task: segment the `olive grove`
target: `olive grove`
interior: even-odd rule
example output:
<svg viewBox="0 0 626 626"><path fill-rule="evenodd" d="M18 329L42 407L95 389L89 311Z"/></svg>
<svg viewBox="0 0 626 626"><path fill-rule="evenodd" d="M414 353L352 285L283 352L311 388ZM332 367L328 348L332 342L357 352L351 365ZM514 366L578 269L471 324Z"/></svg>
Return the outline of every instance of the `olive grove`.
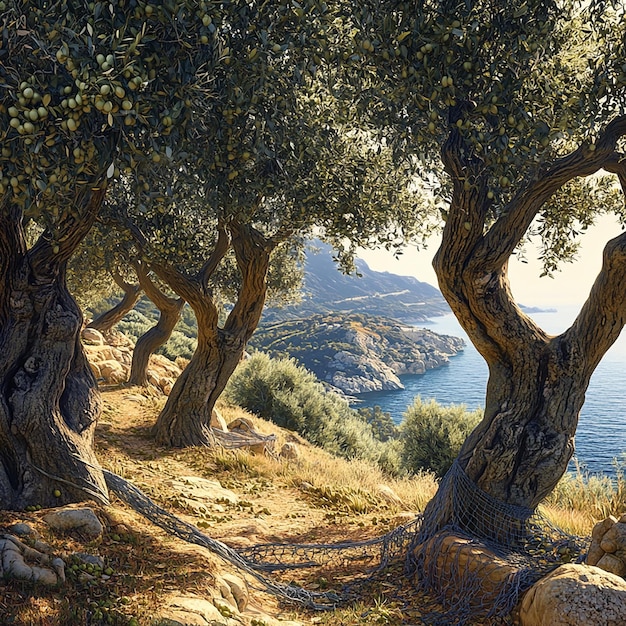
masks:
<svg viewBox="0 0 626 626"><path fill-rule="evenodd" d="M342 55L332 52L335 15L325 3L223 3L176 1L155 4L134 0L103 3L65 0L23 3L11 0L2 4L0 59L0 130L3 139L0 160L0 336L3 391L0 400L0 495L5 507L46 506L88 497L106 501L106 487L91 445L100 407L98 391L80 344L81 314L66 285L67 264L96 221L105 226L116 221L130 233L149 267L194 309L198 322L198 349L176 386L155 428L159 441L173 446L206 443L211 410L259 319L266 293L270 258L280 246L288 249L318 227L347 263L355 245L398 244L424 222L427 209L407 188L406 171L397 172L389 151L349 123L324 82L317 79L320 65ZM212 278L229 251L236 258L241 288L225 323L220 320ZM193 258L183 240L197 234L205 251ZM125 201L104 202L112 187ZM40 233L34 244L26 234Z"/></svg>
<svg viewBox="0 0 626 626"><path fill-rule="evenodd" d="M319 76L323 50L338 54L328 37L334 16L324 3L311 2L296 6L288 3L243 4L236 16L216 27L227 63L214 71L211 86L217 96L190 102L196 122L193 139L180 159L159 159L149 167L137 167L127 180L127 199L110 205L113 216L127 226L154 273L191 306L198 322L198 346L189 364L177 381L154 427L158 442L171 446L210 445L214 442L209 426L214 405L242 356L247 342L259 322L267 294L270 259L297 246L317 229L336 246L339 256L348 264L356 246L379 242L395 245L420 228L429 207L408 189L406 171L396 171L390 151L373 142L367 133L340 117L341 108ZM234 257L239 288L225 321L221 321L216 292L228 253Z"/></svg>

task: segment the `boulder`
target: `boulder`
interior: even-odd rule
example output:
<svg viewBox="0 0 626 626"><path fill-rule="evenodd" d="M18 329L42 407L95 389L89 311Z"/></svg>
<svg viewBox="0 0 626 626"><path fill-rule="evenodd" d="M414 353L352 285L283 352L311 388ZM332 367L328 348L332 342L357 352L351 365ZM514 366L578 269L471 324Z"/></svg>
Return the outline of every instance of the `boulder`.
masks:
<svg viewBox="0 0 626 626"><path fill-rule="evenodd" d="M619 576L626 576L626 515L622 515L620 519L610 516L595 525L592 532L592 539L586 561L588 565L595 566Z"/></svg>
<svg viewBox="0 0 626 626"><path fill-rule="evenodd" d="M89 539L95 539L102 535L103 531L103 527L100 521L92 509L86 507L84 508L74 508L58 509L54 510L43 517L48 526L54 530L70 531L75 530L81 533Z"/></svg>
<svg viewBox="0 0 626 626"><path fill-rule="evenodd" d="M519 611L519 625L524 626L624 626L626 622L626 581L619 577L594 566L570 563L561 566L543 578L524 594Z"/></svg>

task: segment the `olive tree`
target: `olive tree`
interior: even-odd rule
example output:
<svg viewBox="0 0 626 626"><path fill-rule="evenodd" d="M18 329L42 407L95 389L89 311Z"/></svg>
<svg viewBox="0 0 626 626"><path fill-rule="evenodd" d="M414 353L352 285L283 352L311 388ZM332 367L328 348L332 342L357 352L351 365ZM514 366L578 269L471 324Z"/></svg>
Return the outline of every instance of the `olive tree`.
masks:
<svg viewBox="0 0 626 626"><path fill-rule="evenodd" d="M516 0L503 4L484 1L461 2L444 0L417 2L359 2L343 16L352 25L349 54L353 81L344 83L347 94L357 83L361 112L396 147L399 158L410 154L439 175L434 189L442 203L443 237L434 265L441 289L458 320L490 368L483 420L465 442L457 461L474 484L500 502L532 510L557 484L574 452L574 435L589 379L600 360L618 336L626 320L626 300L622 291L626 270L626 235L617 233L605 246L602 270L572 327L557 336L549 335L519 309L510 292L508 260L532 235L541 237L546 272L576 253L575 237L593 223L596 216L611 210L624 217L622 190L626 192L626 161L623 153L626 133L626 85L624 4ZM439 528L456 519L449 489L438 494L425 514L432 528Z"/></svg>
<svg viewBox="0 0 626 626"><path fill-rule="evenodd" d="M107 500L105 484L91 446L100 404L95 382L80 345L81 313L66 287L66 264L99 215L108 183L118 175L118 168L131 167L153 154L135 151L136 142L176 154L184 146L190 119L186 104L196 91L208 93L206 77L214 63L221 63L210 25L211 19L204 2L169 2L159 7L137 2L34 1L26 3L10 0L2 2L0 54L0 369L3 392L0 397L0 499L6 508L21 508L33 504L48 505L90 497ZM34 222L42 232L32 246L25 234Z"/></svg>
<svg viewBox="0 0 626 626"><path fill-rule="evenodd" d="M153 271L193 308L198 324L198 347L186 370L179 377L157 422L155 432L159 443L176 446L212 444L209 426L212 408L242 356L246 343L259 322L267 293L268 268L276 252L319 229L327 239L335 243L340 257L347 265L356 246L381 242L391 246L409 236L426 211L419 201L406 202L411 195L405 170L397 170L388 149L367 132L350 126L344 104L337 101L319 69L336 41L330 40L335 16L325 3L309 2L299 4L247 2L230 21L214 22L226 64L215 71L210 85L219 97L192 99L196 131L186 157L177 160L159 157L151 170L135 170L128 182L128 200L112 208L124 216ZM215 276L229 251L235 257L240 286L226 319L221 323L215 299ZM182 243L194 235L204 244ZM189 250L206 249L201 256Z"/></svg>

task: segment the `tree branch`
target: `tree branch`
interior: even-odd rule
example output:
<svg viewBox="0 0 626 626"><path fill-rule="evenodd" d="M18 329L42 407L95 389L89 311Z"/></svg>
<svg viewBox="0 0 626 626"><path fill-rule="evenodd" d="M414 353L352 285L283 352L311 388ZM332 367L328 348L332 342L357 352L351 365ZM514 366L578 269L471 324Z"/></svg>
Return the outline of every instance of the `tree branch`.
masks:
<svg viewBox="0 0 626 626"><path fill-rule="evenodd" d="M233 221L229 226L232 237L232 243L240 273L242 278L242 283L237 300L224 325L224 332L232 336L236 336L245 344L256 328L262 313L267 290L267 274L271 253L276 244L263 236L261 232L248 224L243 224Z"/></svg>
<svg viewBox="0 0 626 626"><path fill-rule="evenodd" d="M49 230L45 231L28 253L33 271L39 276L49 276L57 272L59 266L67 262L83 239L88 233L94 223L106 194L106 185L104 182L100 187L92 188L85 192L77 203L80 207L84 202L84 211L79 209L76 213L70 212L60 221L56 228L59 236L53 237ZM58 251L54 252L54 246L58 246Z"/></svg>
<svg viewBox="0 0 626 626"><path fill-rule="evenodd" d="M178 309L182 298L174 298L168 296L159 289L149 276L149 267L144 263L137 259L133 264L140 284L145 293L152 302L156 305L159 310Z"/></svg>
<svg viewBox="0 0 626 626"><path fill-rule="evenodd" d="M608 124L600 135L593 150L585 143L572 153L555 161L542 170L523 188L513 198L500 217L485 236L481 250L475 257L475 262L490 270L496 270L502 267L507 261L527 231L540 209L555 193L567 183L577 177L586 177L613 163L617 141L626 134L626 116L619 116Z"/></svg>
<svg viewBox="0 0 626 626"><path fill-rule="evenodd" d="M221 221L218 225L218 237L214 248L210 256L202 267L198 273L198 279L206 293L209 289L209 280L217 268L227 252L231 243L229 233Z"/></svg>
<svg viewBox="0 0 626 626"><path fill-rule="evenodd" d="M618 337L626 322L626 296L624 292L626 281L626 232L608 241L604 249L602 268L592 287L588 298L571 328L564 335L568 345L579 354L586 355L584 360L585 372L588 380L601 359Z"/></svg>

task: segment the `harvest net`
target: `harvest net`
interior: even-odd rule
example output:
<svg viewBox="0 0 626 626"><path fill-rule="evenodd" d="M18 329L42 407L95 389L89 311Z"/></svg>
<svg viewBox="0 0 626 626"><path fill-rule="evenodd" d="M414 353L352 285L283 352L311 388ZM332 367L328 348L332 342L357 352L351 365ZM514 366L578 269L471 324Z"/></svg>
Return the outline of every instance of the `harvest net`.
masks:
<svg viewBox="0 0 626 626"><path fill-rule="evenodd" d="M475 623L500 625L510 623L510 614L524 591L540 578L563 562L582 558L586 546L585 542L554 527L536 511L504 505L476 487L456 462L441 483L435 499L428 508L426 517L422 515L382 536L364 541L329 544L295 544L267 543L236 550L204 533L160 507L129 482L108 471L103 472L109 489L138 512L169 533L187 542L205 547L252 577L259 588L287 601L315 610L327 610L359 598L363 589L386 580L385 572L403 562L406 576L433 599L431 604L421 606L421 623L437 626L451 626ZM291 582L281 582L286 573L305 568L313 569L318 575L325 572L334 582L341 581L341 588L330 591L309 590ZM446 518L444 526L438 520Z"/></svg>

